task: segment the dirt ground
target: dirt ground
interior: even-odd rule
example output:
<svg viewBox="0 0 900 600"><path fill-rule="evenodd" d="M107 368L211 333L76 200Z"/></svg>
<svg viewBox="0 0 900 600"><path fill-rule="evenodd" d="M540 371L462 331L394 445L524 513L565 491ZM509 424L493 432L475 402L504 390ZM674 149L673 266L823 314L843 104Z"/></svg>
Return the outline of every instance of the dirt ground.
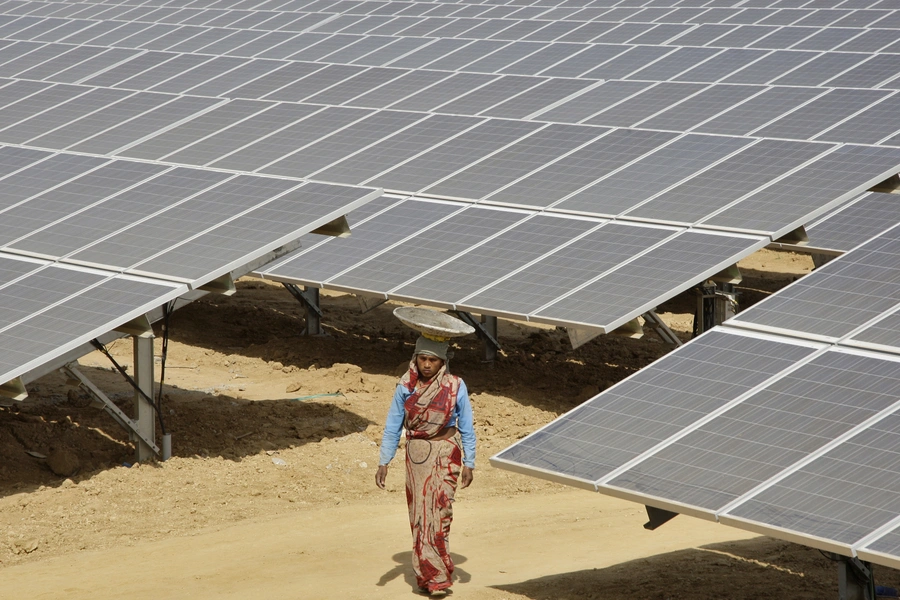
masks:
<svg viewBox="0 0 900 600"><path fill-rule="evenodd" d="M163 421L174 442L170 461L136 464L128 436L81 391L67 388L61 375L51 374L30 387L31 399L0 411L0 587L1 598L410 598L413 585L401 468L390 471L387 491L378 490L373 482L383 421L396 378L409 360L416 334L391 316L392 302L362 314L355 296L324 294L326 337L303 337L303 309L280 285L244 278L233 297L211 295L176 312L171 322L163 401ZM656 599L784 598L815 599L837 597L837 567L818 551L683 516L650 533L640 526L647 519L642 506L491 468L488 457L670 350L650 332L639 340L604 335L573 352L562 330L501 320L502 356L493 364L482 363L481 343L473 336L460 340L451 365L471 389L479 441L475 483L458 495L451 545L458 567L455 597L481 599L639 598ZM742 262L741 304L746 307L812 269L807 255L762 251ZM133 395L105 357L96 352L80 360L87 375L129 413ZM686 340L690 334L695 297L688 292L658 308L660 316ZM111 354L123 365L131 366L131 343L122 339L110 345ZM900 586L900 574L879 567L878 584Z"/></svg>

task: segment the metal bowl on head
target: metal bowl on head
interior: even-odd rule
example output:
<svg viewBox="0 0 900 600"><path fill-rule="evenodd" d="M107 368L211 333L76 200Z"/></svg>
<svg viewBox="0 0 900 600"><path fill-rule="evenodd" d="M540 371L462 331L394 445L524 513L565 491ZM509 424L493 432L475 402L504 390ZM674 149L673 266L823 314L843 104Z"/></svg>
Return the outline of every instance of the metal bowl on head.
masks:
<svg viewBox="0 0 900 600"><path fill-rule="evenodd" d="M460 320L444 313L429 309L416 307L397 307L392 313L404 324L418 331L425 337L436 340L441 341L474 333L474 328Z"/></svg>

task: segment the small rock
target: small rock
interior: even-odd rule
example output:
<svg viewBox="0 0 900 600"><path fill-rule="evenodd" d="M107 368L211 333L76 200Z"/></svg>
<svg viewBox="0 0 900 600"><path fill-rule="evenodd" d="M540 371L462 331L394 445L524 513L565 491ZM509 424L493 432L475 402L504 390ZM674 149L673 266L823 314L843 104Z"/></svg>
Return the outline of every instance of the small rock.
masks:
<svg viewBox="0 0 900 600"><path fill-rule="evenodd" d="M81 465L78 456L70 450L58 448L52 448L47 459L47 464L51 471L55 474L62 477L69 477L77 472Z"/></svg>
<svg viewBox="0 0 900 600"><path fill-rule="evenodd" d="M283 367L283 363L277 361L270 364L273 370L281 370Z"/></svg>
<svg viewBox="0 0 900 600"><path fill-rule="evenodd" d="M15 550L17 554L26 553L24 554L29 554L37 550L39 546L38 540L31 539L33 540L27 540L19 541L15 542Z"/></svg>
<svg viewBox="0 0 900 600"><path fill-rule="evenodd" d="M272 463L279 466L283 466L287 465L286 461L278 457L272 457Z"/></svg>
<svg viewBox="0 0 900 600"><path fill-rule="evenodd" d="M366 462L361 462L360 461L359 466L361 469L366 469L368 466Z"/></svg>
<svg viewBox="0 0 900 600"><path fill-rule="evenodd" d="M77 485L72 479L68 478L66 478L62 483L60 487L63 488L71 488L76 486Z"/></svg>
<svg viewBox="0 0 900 600"><path fill-rule="evenodd" d="M298 382L294 382L286 386L286 388L285 392L288 393L293 393L298 391L303 388L302 387L302 383Z"/></svg>

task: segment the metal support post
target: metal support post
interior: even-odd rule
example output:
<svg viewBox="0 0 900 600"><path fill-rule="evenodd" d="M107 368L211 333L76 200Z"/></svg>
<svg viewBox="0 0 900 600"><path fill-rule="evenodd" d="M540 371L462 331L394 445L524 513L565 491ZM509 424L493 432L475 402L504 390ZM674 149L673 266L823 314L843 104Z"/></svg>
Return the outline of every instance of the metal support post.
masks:
<svg viewBox="0 0 900 600"><path fill-rule="evenodd" d="M144 395L152 399L154 395L154 371L153 338L133 336L134 381L143 394L135 390L134 399L134 419L138 436L135 436L136 452L135 461L142 462L152 458L157 449L153 446L147 444L144 440L155 440L155 431L156 417L153 406Z"/></svg>
<svg viewBox="0 0 900 600"><path fill-rule="evenodd" d="M492 362L496 359L499 347L499 343L497 342L498 322L497 317L483 314L481 317L481 322L487 334L483 339L484 351L484 362Z"/></svg>
<svg viewBox="0 0 900 600"><path fill-rule="evenodd" d="M295 284L283 283L283 286L305 307L306 325L304 334L308 336L316 336L327 335L321 325L323 314L320 307L320 289L313 287L307 287L301 290L301 288Z"/></svg>
<svg viewBox="0 0 900 600"><path fill-rule="evenodd" d="M498 327L496 316L482 315L481 320L477 320L470 313L463 311L455 311L458 317L466 323L475 328L477 335L484 341L485 357L485 362L492 362L496 359L498 351L501 349L497 336Z"/></svg>
<svg viewBox="0 0 900 600"><path fill-rule="evenodd" d="M875 600L876 596L875 591L874 579L871 565L856 558L834 555L838 560L839 600Z"/></svg>

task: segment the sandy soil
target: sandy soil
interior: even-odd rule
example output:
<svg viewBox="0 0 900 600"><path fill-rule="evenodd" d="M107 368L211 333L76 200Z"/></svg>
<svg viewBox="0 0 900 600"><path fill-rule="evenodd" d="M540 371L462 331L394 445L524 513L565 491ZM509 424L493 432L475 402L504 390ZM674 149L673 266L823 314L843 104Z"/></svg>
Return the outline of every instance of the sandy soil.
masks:
<svg viewBox="0 0 900 600"><path fill-rule="evenodd" d="M52 374L31 387L31 400L0 412L0 529L0 598L413 598L402 471L393 468L384 492L373 483L382 423L397 376L409 359L416 334L391 317L391 302L362 315L353 296L330 294L323 298L327 337L302 337L303 308L279 286L247 278L233 297L210 296L177 312L172 320L163 400L165 427L172 433L174 457L165 463L133 464L133 448L126 435L80 391L66 388L60 375ZM683 516L650 533L641 527L646 517L642 506L490 468L488 457L670 350L650 332L641 341L606 335L573 352L563 331L503 320L501 326L502 356L494 365L483 363L480 342L472 336L459 343L452 366L471 389L479 441L475 483L458 495L451 545L458 567L455 597L483 599L665 598L832 598L837 596L836 566L817 551ZM741 304L747 306L810 270L807 256L763 251L742 262ZM132 394L105 357L97 353L82 358L83 371L128 412ZM667 323L688 340L696 298L686 293L658 309ZM131 343L122 339L109 348L123 365L131 364ZM878 568L878 584L898 586L900 573Z"/></svg>

